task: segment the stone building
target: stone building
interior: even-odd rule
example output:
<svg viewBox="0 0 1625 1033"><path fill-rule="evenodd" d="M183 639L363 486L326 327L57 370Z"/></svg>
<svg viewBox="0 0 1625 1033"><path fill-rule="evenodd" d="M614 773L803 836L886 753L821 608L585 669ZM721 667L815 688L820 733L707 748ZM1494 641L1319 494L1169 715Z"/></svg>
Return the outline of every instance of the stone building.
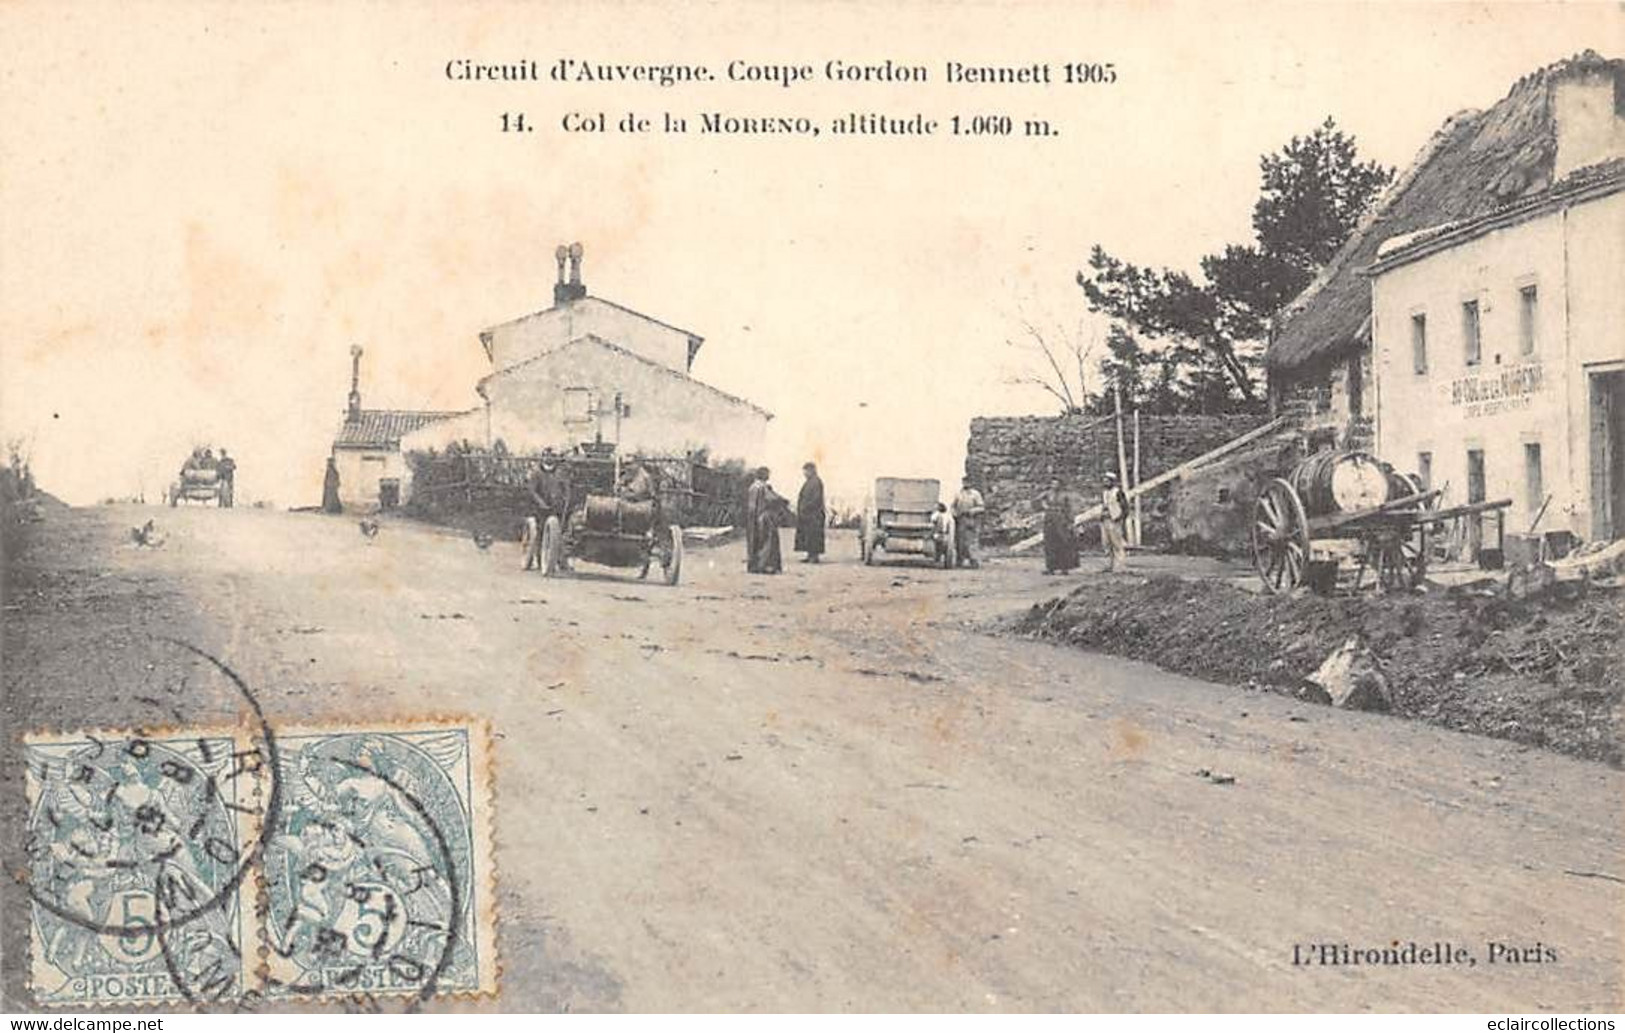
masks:
<svg viewBox="0 0 1625 1033"><path fill-rule="evenodd" d="M334 438L331 454L339 473L339 499L346 508L361 510L390 509L404 503L410 492L410 471L403 457L401 443L403 437L429 424L459 415L455 413L417 410L369 409L362 408L359 386L359 370L362 348L352 347L352 380L345 417Z"/></svg>
<svg viewBox="0 0 1625 1033"><path fill-rule="evenodd" d="M1464 111L1447 120L1408 168L1388 188L1315 281L1278 316L1266 354L1270 399L1277 410L1288 398L1308 402L1312 443L1324 447L1372 448L1375 442L1375 379L1382 374L1372 364L1372 292L1368 274L1384 241L1448 223L1476 220L1545 193L1575 170L1616 155L1625 137L1621 108L1625 63L1588 51L1530 74L1515 84L1504 99L1485 111Z"/></svg>
<svg viewBox="0 0 1625 1033"><path fill-rule="evenodd" d="M1445 504L1511 498L1507 530L1526 531L1540 515L1539 530L1568 530L1585 539L1625 538L1625 128L1625 95L1597 105L1616 129L1572 156L1560 145L1553 184L1488 213L1388 240L1371 267L1371 331L1374 347L1377 453L1446 489ZM1481 522L1468 528L1475 545L1487 530ZM1611 155L1612 159L1570 170L1573 163Z"/></svg>
<svg viewBox="0 0 1625 1033"><path fill-rule="evenodd" d="M487 448L499 440L513 453L560 450L597 442L616 443L623 452L651 455L682 455L702 449L718 459L760 460L771 414L757 405L704 383L691 375L704 338L587 292L581 278L580 245L557 251L558 274L552 307L487 328L478 337L491 371L474 386L480 402L469 411L444 420L429 421L401 441L403 451L438 449L463 440Z"/></svg>

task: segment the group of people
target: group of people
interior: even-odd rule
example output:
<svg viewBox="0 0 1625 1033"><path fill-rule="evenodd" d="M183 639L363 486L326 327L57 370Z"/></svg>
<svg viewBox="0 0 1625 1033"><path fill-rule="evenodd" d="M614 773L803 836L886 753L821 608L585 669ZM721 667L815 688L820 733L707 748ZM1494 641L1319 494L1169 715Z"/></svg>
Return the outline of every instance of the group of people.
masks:
<svg viewBox="0 0 1625 1033"><path fill-rule="evenodd" d="M187 479L188 471L212 471L217 475L219 487L219 506L226 508L232 507L234 500L234 482L236 463L225 448L221 449L218 458L211 447L201 446L195 448L181 469L180 479L183 484Z"/></svg>
<svg viewBox="0 0 1625 1033"><path fill-rule="evenodd" d="M1043 527L1043 545L1045 560L1044 574L1062 574L1077 568L1079 564L1079 549L1075 523L1084 508L1081 495L1066 489L1058 479L1052 485L1045 508ZM1129 500L1116 473L1108 471L1104 476L1099 519L1103 546L1107 554L1107 572L1115 571L1126 565L1127 547L1126 525L1129 512Z"/></svg>
<svg viewBox="0 0 1625 1033"><path fill-rule="evenodd" d="M744 512L748 573L782 574L783 564L779 531L790 511L790 502L772 488L768 467L756 468L746 492ZM957 566L979 567L980 520L986 505L980 492L966 482L953 501L952 508L939 503L932 525L943 543L953 542ZM793 550L804 554L804 563L819 563L825 551L828 516L824 488L815 463L807 461L802 468L804 479L794 507L795 532Z"/></svg>

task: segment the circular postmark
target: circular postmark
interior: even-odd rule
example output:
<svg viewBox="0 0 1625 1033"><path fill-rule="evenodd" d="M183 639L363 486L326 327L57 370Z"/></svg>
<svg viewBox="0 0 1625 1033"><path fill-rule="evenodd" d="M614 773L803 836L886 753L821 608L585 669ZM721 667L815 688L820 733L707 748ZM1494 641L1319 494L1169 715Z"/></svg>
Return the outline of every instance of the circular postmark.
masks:
<svg viewBox="0 0 1625 1033"><path fill-rule="evenodd" d="M184 642L156 638L142 643L147 653L119 659L144 674L131 699L151 721L130 732L30 736L26 747L31 800L25 850L28 860L26 879L34 907L36 956L59 981L56 990L72 1000L94 1003L165 998L166 934L188 952L215 950L240 942L245 924L240 889L255 867L280 808L281 792L275 737L253 692L238 674L213 655Z"/></svg>

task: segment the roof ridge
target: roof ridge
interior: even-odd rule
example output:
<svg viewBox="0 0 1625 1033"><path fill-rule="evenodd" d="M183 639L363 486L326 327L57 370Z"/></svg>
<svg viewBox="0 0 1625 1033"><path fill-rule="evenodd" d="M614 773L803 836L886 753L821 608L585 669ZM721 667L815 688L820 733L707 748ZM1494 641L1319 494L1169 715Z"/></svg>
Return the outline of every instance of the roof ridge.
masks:
<svg viewBox="0 0 1625 1033"><path fill-rule="evenodd" d="M623 304L604 297L592 294L587 294L580 298L562 303L556 303L545 308L493 324L482 329L481 334L487 333L492 330L542 316L580 301L594 301L611 307L640 318L674 332L703 341L704 337L697 333L674 325Z"/></svg>
<svg viewBox="0 0 1625 1033"><path fill-rule="evenodd" d="M687 373L672 368L591 332L587 332L571 339L565 343L494 371L481 378L476 385L476 390L483 394L484 385L496 378L557 354L565 349L583 343L595 343L633 359L672 377L698 386L730 401L753 409L772 419L773 414L761 406L716 387Z"/></svg>
<svg viewBox="0 0 1625 1033"><path fill-rule="evenodd" d="M1359 248L1364 236L1414 184L1421 172L1464 124L1485 114L1485 109L1464 108L1449 116L1416 153L1411 161L1379 195L1357 222L1344 243L1297 296L1279 311L1275 318L1277 325L1283 327L1308 306Z"/></svg>

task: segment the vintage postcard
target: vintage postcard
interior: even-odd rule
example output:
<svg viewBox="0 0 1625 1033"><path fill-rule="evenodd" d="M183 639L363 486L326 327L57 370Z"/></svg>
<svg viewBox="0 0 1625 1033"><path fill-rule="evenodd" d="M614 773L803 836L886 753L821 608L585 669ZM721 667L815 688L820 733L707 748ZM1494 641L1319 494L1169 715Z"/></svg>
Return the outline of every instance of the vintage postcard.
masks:
<svg viewBox="0 0 1625 1033"><path fill-rule="evenodd" d="M12 3L0 4L0 676L0 1011L72 1023L72 1014L409 1014L489 1024L515 1013L1463 1013L1568 1016L1625 1010L1625 10L1618 3L894 0L758 3Z"/></svg>

